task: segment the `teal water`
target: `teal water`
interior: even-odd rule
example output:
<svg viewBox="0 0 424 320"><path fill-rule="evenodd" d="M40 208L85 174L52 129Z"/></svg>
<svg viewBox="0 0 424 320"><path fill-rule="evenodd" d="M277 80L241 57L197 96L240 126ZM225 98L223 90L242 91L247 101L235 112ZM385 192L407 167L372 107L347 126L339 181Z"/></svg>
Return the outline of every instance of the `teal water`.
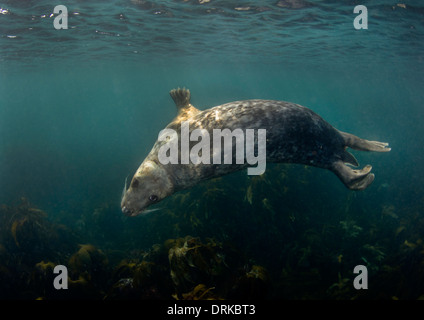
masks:
<svg viewBox="0 0 424 320"><path fill-rule="evenodd" d="M92 244L108 258L94 292L83 288L79 293L85 298L121 297L111 288L122 278L138 279L132 270L121 276L116 270L122 261L159 263L151 252L168 239L199 237L206 247L209 239L234 248L237 254L226 253L226 264L235 278L253 265L264 266L268 276L266 297L291 299L304 298L416 299L423 295L424 275L419 267L422 262L423 196L424 94L424 6L418 1L354 1L160 1L65 1L69 14L67 31L53 28L55 3L47 1L0 1L0 200L3 225L0 229L0 297L34 299L38 297L55 298L56 291L46 291L48 280L25 281L26 277L33 279L41 260L71 266L70 258L82 243ZM190 88L193 106L203 109L235 100L252 99L273 99L295 102L311 108L338 129L369 139L389 142L393 150L387 154L353 152L362 166L371 163L377 179L363 192L348 191L331 172L294 165L269 165L263 177L248 177L242 172L204 183L164 200L162 210L143 217L127 218L120 211L120 199L125 177L131 177L153 145L160 130L177 114L168 92L177 86ZM226 298L239 297L222 289L224 285L202 269L208 276L195 276L187 285L170 278L166 291L159 283L160 271L150 273L149 285L161 293L157 297L172 298L171 294L191 292L199 282L216 289L217 295ZM354 265L365 264L375 287L357 292L352 286ZM368 30L355 30L353 7L359 3L368 7ZM48 217L34 216L30 208L40 208ZM137 290L122 298L147 297ZM82 270L71 275L72 280L80 279ZM165 265L172 264L166 253L162 258ZM184 267L182 273L190 274L194 270ZM56 236L54 246L48 232ZM97 274L94 267L86 273ZM160 270L169 277L169 270Z"/></svg>

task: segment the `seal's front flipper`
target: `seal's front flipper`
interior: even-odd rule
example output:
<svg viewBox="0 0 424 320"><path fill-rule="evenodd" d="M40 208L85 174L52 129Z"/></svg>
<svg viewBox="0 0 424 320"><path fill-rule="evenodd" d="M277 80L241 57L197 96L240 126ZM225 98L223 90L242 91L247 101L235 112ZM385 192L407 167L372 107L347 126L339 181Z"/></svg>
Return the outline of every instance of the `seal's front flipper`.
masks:
<svg viewBox="0 0 424 320"><path fill-rule="evenodd" d="M391 148L388 148L388 143L376 141L371 141L363 139L351 134L343 132L340 132L343 137L345 141L345 145L353 149L363 151L385 152L387 152L391 150Z"/></svg>
<svg viewBox="0 0 424 320"><path fill-rule="evenodd" d="M344 161L336 161L330 169L334 172L345 185L348 188L352 190L363 190L369 186L374 180L374 174L370 172L372 168L370 165L366 165L363 169L359 170L355 170L349 167L342 162Z"/></svg>
<svg viewBox="0 0 424 320"><path fill-rule="evenodd" d="M170 91L170 94L175 103L177 107L177 108L181 108L188 107L190 104L190 99L191 95L189 90L185 88L178 88Z"/></svg>
<svg viewBox="0 0 424 320"><path fill-rule="evenodd" d="M191 95L189 90L185 88L178 88L170 91L170 94L175 103L178 110L178 114L177 118L181 121L182 121L191 117L200 112L200 110L196 109L190 102Z"/></svg>

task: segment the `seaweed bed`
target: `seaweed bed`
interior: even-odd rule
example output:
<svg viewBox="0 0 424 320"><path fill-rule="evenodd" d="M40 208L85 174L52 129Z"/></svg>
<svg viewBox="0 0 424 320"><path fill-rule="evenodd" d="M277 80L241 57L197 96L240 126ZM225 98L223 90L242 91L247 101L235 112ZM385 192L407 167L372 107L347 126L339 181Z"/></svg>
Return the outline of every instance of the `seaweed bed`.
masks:
<svg viewBox="0 0 424 320"><path fill-rule="evenodd" d="M422 238L424 223L419 207L387 202L376 204L365 195L342 190L336 186L330 190L318 186L327 184L321 171L301 166L279 165L262 176L248 177L241 173L203 183L195 188L179 193L165 201L163 210L145 217L129 218L123 216L115 203L105 204L93 209L88 206L49 214L33 206L28 200L23 198L16 205L1 205L0 212L0 299L177 299L182 300L221 299L418 299L424 298L424 244ZM368 268L369 290L356 290L352 284L354 278L353 267L360 264ZM56 290L53 285L55 275L52 271L56 265L65 265L68 270L68 290ZM315 195L311 201L303 201L307 193Z"/></svg>

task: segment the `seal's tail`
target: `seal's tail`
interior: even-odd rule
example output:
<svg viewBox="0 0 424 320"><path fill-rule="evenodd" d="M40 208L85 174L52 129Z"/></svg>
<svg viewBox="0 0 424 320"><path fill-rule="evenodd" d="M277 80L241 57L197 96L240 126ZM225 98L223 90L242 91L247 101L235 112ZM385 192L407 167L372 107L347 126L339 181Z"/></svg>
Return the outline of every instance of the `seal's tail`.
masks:
<svg viewBox="0 0 424 320"><path fill-rule="evenodd" d="M362 170L354 170L345 164L348 163L357 166L358 164L355 158L345 150L340 159L332 164L331 170L336 174L346 187L352 190L362 190L368 187L373 181L375 176L371 171L372 167L370 165L366 165ZM388 146L388 143L376 141L369 141L345 132L340 132L345 142L345 147L349 147L356 150L365 151L387 152L391 150Z"/></svg>
<svg viewBox="0 0 424 320"><path fill-rule="evenodd" d="M351 134L343 132L339 132L343 137L345 141L346 146L356 150L364 151L387 152L391 150L392 149L387 146L390 144L383 142L375 141L371 141L363 139Z"/></svg>

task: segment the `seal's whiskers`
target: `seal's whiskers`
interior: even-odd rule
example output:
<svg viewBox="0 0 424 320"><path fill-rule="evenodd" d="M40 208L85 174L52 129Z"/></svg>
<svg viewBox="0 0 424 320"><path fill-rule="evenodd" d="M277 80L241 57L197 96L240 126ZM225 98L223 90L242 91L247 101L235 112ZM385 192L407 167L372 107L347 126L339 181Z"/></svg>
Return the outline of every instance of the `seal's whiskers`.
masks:
<svg viewBox="0 0 424 320"><path fill-rule="evenodd" d="M153 208L155 209L151 209L143 210L141 213L141 215L146 215L152 212L159 211L157 210L161 210L164 208Z"/></svg>
<svg viewBox="0 0 424 320"><path fill-rule="evenodd" d="M125 197L127 189L127 181L128 175L125 180L125 182L124 187L122 193L121 200L121 202L124 197Z"/></svg>

